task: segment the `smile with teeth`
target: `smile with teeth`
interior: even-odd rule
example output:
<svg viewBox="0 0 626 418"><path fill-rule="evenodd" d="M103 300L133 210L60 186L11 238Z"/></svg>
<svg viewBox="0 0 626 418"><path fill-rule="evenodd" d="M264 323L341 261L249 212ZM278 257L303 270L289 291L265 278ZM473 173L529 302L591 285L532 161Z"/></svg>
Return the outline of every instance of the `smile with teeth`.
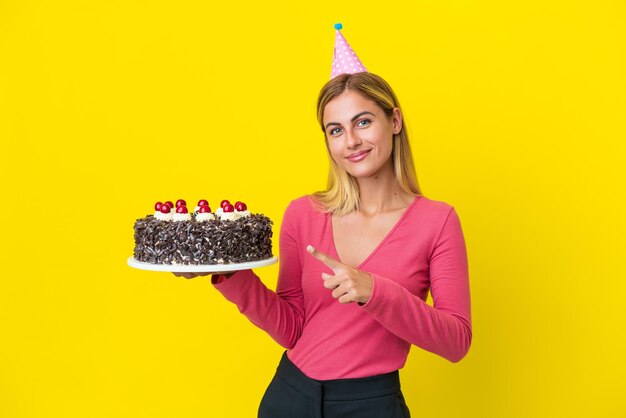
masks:
<svg viewBox="0 0 626 418"><path fill-rule="evenodd" d="M351 161L352 162L358 162L362 160L368 155L371 150L370 148L370 150L366 150L357 152L347 157L347 159Z"/></svg>

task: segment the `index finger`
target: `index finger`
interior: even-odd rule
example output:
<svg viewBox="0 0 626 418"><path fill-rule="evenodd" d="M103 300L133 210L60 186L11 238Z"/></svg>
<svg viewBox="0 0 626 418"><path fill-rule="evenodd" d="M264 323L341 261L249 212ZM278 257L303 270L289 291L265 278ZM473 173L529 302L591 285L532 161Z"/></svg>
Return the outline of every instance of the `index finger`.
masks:
<svg viewBox="0 0 626 418"><path fill-rule="evenodd" d="M326 265L330 268L335 272L344 266L342 263L326 254L316 249L312 246L308 244L307 250L311 255Z"/></svg>

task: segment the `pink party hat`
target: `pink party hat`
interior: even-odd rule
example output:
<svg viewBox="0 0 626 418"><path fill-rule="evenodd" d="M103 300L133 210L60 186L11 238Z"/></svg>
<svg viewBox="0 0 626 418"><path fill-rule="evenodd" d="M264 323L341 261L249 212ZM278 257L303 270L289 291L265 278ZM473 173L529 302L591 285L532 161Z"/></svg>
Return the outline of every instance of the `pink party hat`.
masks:
<svg viewBox="0 0 626 418"><path fill-rule="evenodd" d="M333 26L336 30L335 44L332 69L331 74L331 79L338 75L345 73L351 74L361 72L368 72L357 56L340 31L342 28L342 23L337 23Z"/></svg>

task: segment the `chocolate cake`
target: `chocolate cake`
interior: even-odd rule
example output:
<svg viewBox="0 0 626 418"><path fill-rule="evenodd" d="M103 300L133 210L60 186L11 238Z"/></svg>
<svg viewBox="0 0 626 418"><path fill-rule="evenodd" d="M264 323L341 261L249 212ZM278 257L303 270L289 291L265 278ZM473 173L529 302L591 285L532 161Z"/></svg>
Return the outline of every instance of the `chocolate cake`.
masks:
<svg viewBox="0 0 626 418"><path fill-rule="evenodd" d="M177 201L175 214L169 214L174 205L170 201L163 203L158 202L155 206L156 212L136 220L134 226L134 258L139 261L157 264L184 264L188 265L237 263L264 260L272 257L272 221L263 214L252 214L241 201L234 206L225 199L215 214L211 213L207 200L201 200L193 213L189 213L183 199Z"/></svg>

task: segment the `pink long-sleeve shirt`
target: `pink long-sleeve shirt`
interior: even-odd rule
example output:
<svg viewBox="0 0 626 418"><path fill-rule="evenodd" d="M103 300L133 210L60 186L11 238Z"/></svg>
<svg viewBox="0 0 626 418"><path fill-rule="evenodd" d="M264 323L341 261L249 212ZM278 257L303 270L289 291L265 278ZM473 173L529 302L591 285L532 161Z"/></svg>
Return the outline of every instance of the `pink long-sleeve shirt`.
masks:
<svg viewBox="0 0 626 418"><path fill-rule="evenodd" d="M459 218L453 206L418 195L381 242L357 268L373 275L373 289L370 299L364 305L339 303L323 285L322 272L333 274L332 270L305 251L308 244L340 261L334 245L331 214L317 211L312 205L311 196L306 195L291 201L285 212L279 235L279 271L276 291L269 290L252 270L239 271L215 286L228 300L236 304L241 312L254 324L267 332L274 340L287 349L287 356L308 377L319 380L365 377L394 371L403 367L412 344L454 362L461 360L468 352L472 339L469 278L466 248ZM425 302L430 288L434 307Z"/></svg>

